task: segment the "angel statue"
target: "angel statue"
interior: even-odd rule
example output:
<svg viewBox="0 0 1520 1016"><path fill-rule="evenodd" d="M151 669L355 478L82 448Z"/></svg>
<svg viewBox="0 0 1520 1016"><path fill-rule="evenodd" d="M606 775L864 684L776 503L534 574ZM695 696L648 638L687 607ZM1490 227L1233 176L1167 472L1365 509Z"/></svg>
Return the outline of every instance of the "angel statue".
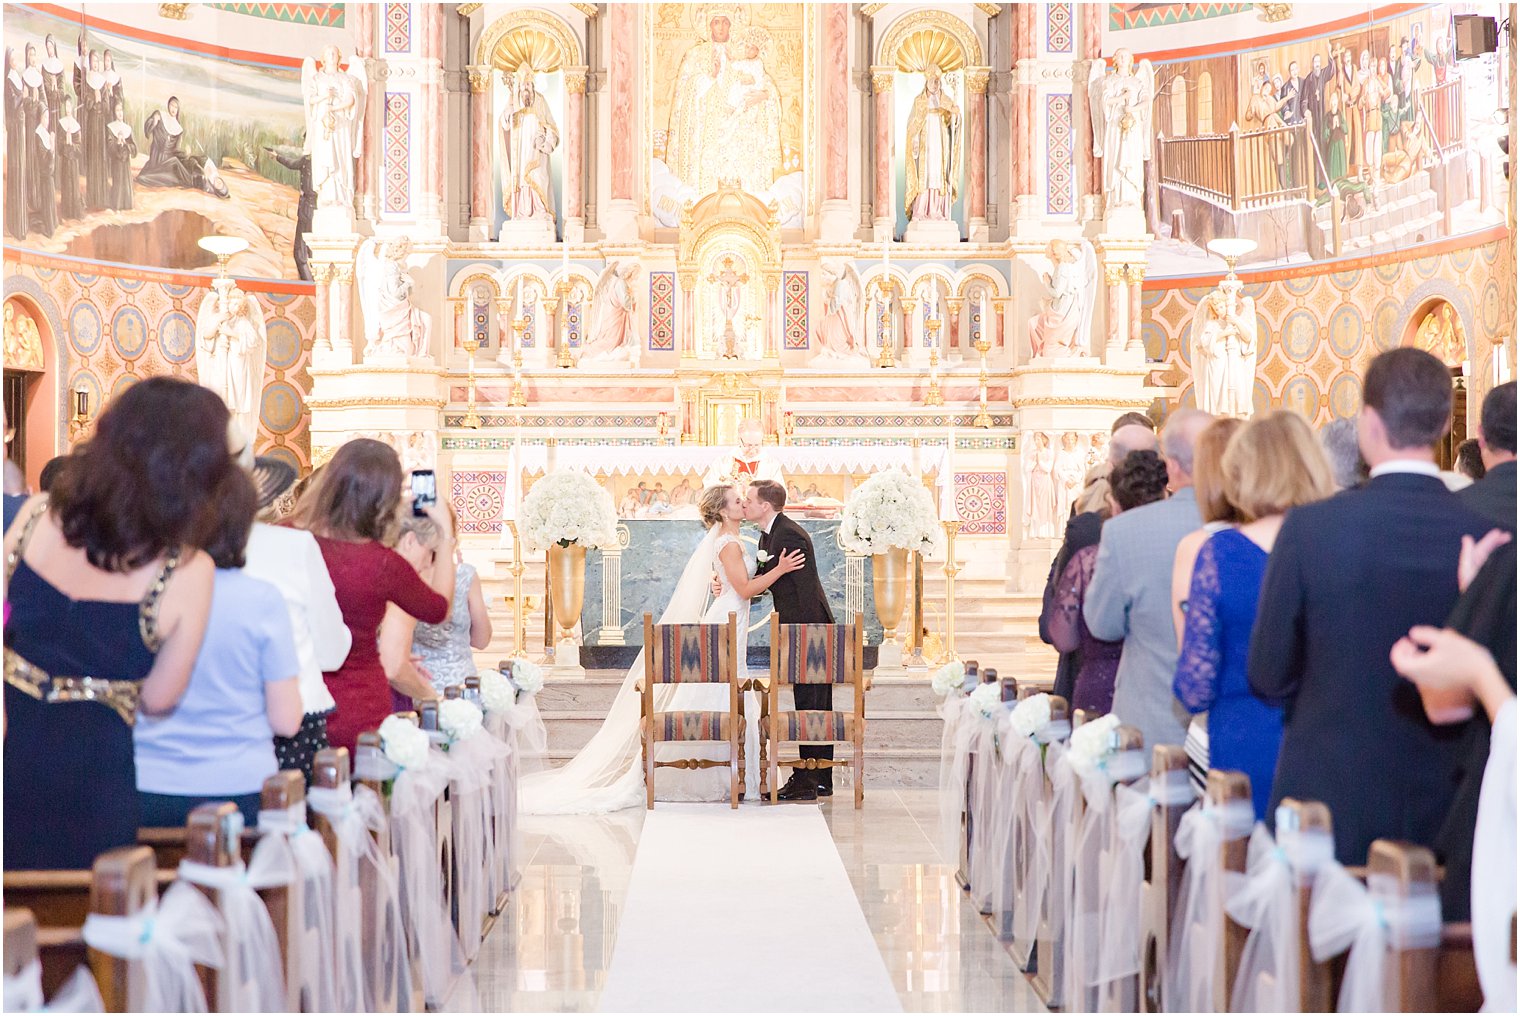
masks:
<svg viewBox="0 0 1520 1016"><path fill-rule="evenodd" d="M862 313L863 297L861 282L853 264L844 259L826 259L820 264L824 283L824 314L818 328L820 351L812 360L814 366L869 366L869 356L865 348Z"/></svg>
<svg viewBox="0 0 1520 1016"><path fill-rule="evenodd" d="M931 64L924 72L925 81L923 90L913 101L907 125L906 174L906 191L905 204L910 220L948 220L958 193L961 164L960 146L961 114L950 95L944 91L939 67Z"/></svg>
<svg viewBox="0 0 1520 1016"><path fill-rule="evenodd" d="M559 144L559 132L545 99L536 89L532 68L525 62L512 77L509 101L501 120L506 155L502 181L503 207L509 219L516 221L538 220L553 221L552 191L549 173L549 156Z"/></svg>
<svg viewBox="0 0 1520 1016"><path fill-rule="evenodd" d="M638 262L626 260L607 266L594 287L591 304L590 339L582 347L578 360L579 364L625 362L637 367L639 347L636 319L636 302L632 282L638 271Z"/></svg>
<svg viewBox="0 0 1520 1016"><path fill-rule="evenodd" d="M267 334L264 319L255 300L239 289L234 279L217 279L197 310L195 360L198 382L219 394L246 436L257 434L263 375L267 352Z"/></svg>
<svg viewBox="0 0 1520 1016"><path fill-rule="evenodd" d="M363 122L366 106L366 86L363 78L342 68L342 53L336 45L329 45L322 50L320 66L309 57L302 63L302 91L306 115L305 152L310 158L311 181L318 209L332 208L341 210L346 217L353 209L355 190L355 161L362 154Z"/></svg>
<svg viewBox="0 0 1520 1016"><path fill-rule="evenodd" d="M1041 312L1029 319L1028 333L1032 356L1087 356L1092 318L1098 290L1098 267L1096 254L1091 244L1084 239L1074 242L1054 238L1047 246L1047 254L1053 270L1042 277L1049 291L1042 304Z"/></svg>
<svg viewBox="0 0 1520 1016"><path fill-rule="evenodd" d="M1214 415L1247 418L1252 414L1258 344L1258 331L1253 298L1242 296L1243 282L1232 275L1224 279L1201 303L1193 319L1191 359L1196 407Z"/></svg>
<svg viewBox="0 0 1520 1016"><path fill-rule="evenodd" d="M362 244L357 255L356 275L365 328L364 361L383 356L425 357L429 354L431 322L428 315L412 304L413 283L405 268L405 262L413 247L409 238L403 237L387 240L371 237Z"/></svg>
<svg viewBox="0 0 1520 1016"><path fill-rule="evenodd" d="M1102 184L1106 209L1137 208L1143 205L1145 163L1151 159L1151 111L1155 90L1154 71L1149 60L1136 61L1129 49L1119 48L1113 56L1113 73L1107 73L1103 61L1094 61L1088 91L1093 130L1093 155L1102 159Z"/></svg>

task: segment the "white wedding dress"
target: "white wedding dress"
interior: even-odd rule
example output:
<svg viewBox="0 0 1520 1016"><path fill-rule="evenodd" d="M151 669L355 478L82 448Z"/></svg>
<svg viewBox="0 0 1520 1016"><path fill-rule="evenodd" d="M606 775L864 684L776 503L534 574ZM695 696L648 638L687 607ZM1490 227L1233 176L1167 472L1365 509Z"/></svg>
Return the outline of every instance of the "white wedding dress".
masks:
<svg viewBox="0 0 1520 1016"><path fill-rule="evenodd" d="M645 675L645 658L642 649L627 673L601 727L575 757L563 766L522 777L519 810L525 814L598 814L644 805L645 795L639 738L640 694L635 688ZM739 638L739 681L744 680L750 604L733 589L717 558L727 544L743 542L712 527L687 562L670 602L656 623L725 623L731 611L737 615ZM698 770L656 769L655 785L657 801L729 801L729 771L727 765ZM656 710L727 710L729 699L727 685L678 684L655 689ZM749 800L758 800L758 696L750 692L745 699L746 731L744 789ZM701 758L728 761L727 744L688 742L656 746L656 759ZM717 574L723 591L708 604L713 574ZM746 572L752 576L756 567L752 554L744 553Z"/></svg>

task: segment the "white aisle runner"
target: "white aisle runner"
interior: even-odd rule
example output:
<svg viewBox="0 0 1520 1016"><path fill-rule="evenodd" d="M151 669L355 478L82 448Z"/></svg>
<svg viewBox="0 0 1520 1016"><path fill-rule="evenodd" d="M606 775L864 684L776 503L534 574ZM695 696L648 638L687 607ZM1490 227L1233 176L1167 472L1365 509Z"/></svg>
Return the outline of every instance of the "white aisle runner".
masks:
<svg viewBox="0 0 1520 1016"><path fill-rule="evenodd" d="M622 919L599 1007L602 1012L797 1012L901 1012L901 1005L819 807L791 805L731 808L711 804L660 804L647 816L639 840Z"/></svg>

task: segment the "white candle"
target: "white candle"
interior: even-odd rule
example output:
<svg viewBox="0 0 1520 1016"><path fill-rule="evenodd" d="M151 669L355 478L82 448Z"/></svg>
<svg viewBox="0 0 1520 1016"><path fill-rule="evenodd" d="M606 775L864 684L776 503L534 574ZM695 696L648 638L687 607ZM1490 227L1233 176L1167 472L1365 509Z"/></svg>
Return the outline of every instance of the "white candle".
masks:
<svg viewBox="0 0 1520 1016"><path fill-rule="evenodd" d="M561 269L562 281L568 285L569 280L569 260L568 241L565 241L562 247Z"/></svg>
<svg viewBox="0 0 1520 1016"><path fill-rule="evenodd" d="M940 478L941 496L940 504L941 510L940 515L941 521L958 521L959 517L954 501L954 493L955 487L954 474L955 428L953 422L949 429L946 455L943 474Z"/></svg>
<svg viewBox="0 0 1520 1016"><path fill-rule="evenodd" d="M919 429L915 427L912 433L912 447L911 451L912 461L912 475L916 478L921 477L920 438Z"/></svg>

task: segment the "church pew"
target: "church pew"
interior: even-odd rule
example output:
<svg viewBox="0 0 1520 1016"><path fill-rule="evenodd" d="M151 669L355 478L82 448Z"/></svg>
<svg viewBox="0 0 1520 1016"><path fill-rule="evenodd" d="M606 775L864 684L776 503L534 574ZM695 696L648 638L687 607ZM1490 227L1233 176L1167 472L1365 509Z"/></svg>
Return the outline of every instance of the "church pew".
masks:
<svg viewBox="0 0 1520 1016"><path fill-rule="evenodd" d="M1042 932L1036 944L1036 967L1033 983L1036 993L1049 1009L1067 1009L1064 988L1066 956L1066 940L1069 933L1065 918L1069 905L1072 859L1068 852L1060 849L1061 841L1052 828L1050 881L1046 893L1046 910L1050 917L1042 921ZM1066 824L1068 834L1065 841L1068 846L1074 846L1075 832L1079 825L1082 803L1079 789L1073 796L1070 815ZM1071 722L1073 731L1096 717L1090 710L1073 710ZM1051 770L1047 769L1042 789L1049 800L1054 796ZM1051 920L1060 920L1060 934L1047 933Z"/></svg>
<svg viewBox="0 0 1520 1016"><path fill-rule="evenodd" d="M447 910L457 930L459 924L459 903L456 879L456 862L454 844L453 786L446 786L435 802L434 813L438 858ZM437 740L441 733L438 720L438 699L419 702L417 713L419 726Z"/></svg>
<svg viewBox="0 0 1520 1016"><path fill-rule="evenodd" d="M1249 930L1235 922L1227 913L1222 915L1224 939L1222 954L1223 969L1216 975L1215 984L1222 997L1216 996L1218 1013L1228 1011L1229 1001ZM1205 795L1209 804L1218 807L1251 807L1253 798L1249 778L1242 772L1211 769L1206 776ZM1242 873L1246 871L1249 842L1248 836L1234 839L1224 839L1220 845L1221 871Z"/></svg>
<svg viewBox="0 0 1520 1016"><path fill-rule="evenodd" d="M240 859L240 845L231 841L229 831L240 826L241 816L237 806L229 802L201 804L192 810L187 820L184 859L216 868L230 867ZM229 1012L237 1010L234 981L222 971L201 968L201 972L207 1000L214 1012ZM220 890L202 886L196 886L219 911L223 910ZM225 944L229 952L237 946L229 937Z"/></svg>
<svg viewBox="0 0 1520 1016"><path fill-rule="evenodd" d="M510 849L510 822L515 822L515 816L505 818L496 814L498 802L514 800L510 794L497 794L488 789L492 796L491 820L487 828L487 864L501 866L498 877L487 881L497 889L491 900L487 915L494 919L506 908L510 888L508 871L500 863L503 858L508 858ZM483 708L479 676L465 677L463 684L463 698ZM503 769L493 775L493 780L509 780L507 768L515 764L515 747L514 755ZM495 921L487 921L486 934Z"/></svg>
<svg viewBox="0 0 1520 1016"><path fill-rule="evenodd" d="M1175 837L1187 805L1159 803L1153 809L1145 875L1142 887L1141 975L1137 1002L1141 1012L1156 1013L1167 1011L1165 1005L1166 955L1172 909L1181 888L1183 864L1176 851ZM1189 758L1181 745L1155 745L1152 750L1151 780L1154 786L1164 786L1173 773L1187 774Z"/></svg>
<svg viewBox="0 0 1520 1016"><path fill-rule="evenodd" d="M149 847L155 855L155 863L160 869L173 871L186 856L186 827L141 827L138 832L138 844ZM254 848L257 844L258 834L256 829L244 828L239 838L239 853L245 864L250 859Z"/></svg>
<svg viewBox="0 0 1520 1016"><path fill-rule="evenodd" d="M98 856L93 866L89 911L108 916L128 916L142 912L162 891L165 873L171 882L174 874L156 869L151 851L144 846L115 848ZM142 963L118 959L91 948L86 951L106 1012L141 1012L147 995Z"/></svg>
<svg viewBox="0 0 1520 1016"><path fill-rule="evenodd" d="M1023 871L1033 864L1035 835L1033 820L1038 801L1028 802L1016 802L1013 813L1013 820L1019 827L1009 836L1014 848L1002 859L1005 899L994 901L994 928L1000 939L1009 944L1010 952L1014 951L1014 930L1018 919L1014 913L1019 901L1011 898L1014 871ZM1050 713L1052 723L1068 719L1068 703L1062 696L1050 696ZM1038 686L1026 682L1015 686L1016 699L1021 700L1043 693ZM1032 947L1025 963L1026 973L1033 972L1036 961L1035 951ZM1043 794L1048 792L1048 782L1043 779L1043 760L1040 786ZM1010 678L1003 681L1006 695L1008 685L1015 680Z"/></svg>
<svg viewBox="0 0 1520 1016"><path fill-rule="evenodd" d="M1313 890L1313 876L1297 878L1298 915L1296 923L1299 972L1299 1011L1308 1013L1333 1011L1336 997L1330 963L1315 963L1309 945L1308 926ZM1329 811L1322 802L1284 798L1276 811L1276 823L1281 829L1286 821L1301 833L1333 837L1333 827Z"/></svg>
<svg viewBox="0 0 1520 1016"><path fill-rule="evenodd" d="M403 996L402 985L418 985L416 974L399 969L387 972L381 958L386 954L384 939L386 915L379 904L376 888L377 881L385 875L364 864L359 875L363 892L363 913L365 965L366 975L372 978L372 1007L376 1012L420 1011L422 1007L420 988L413 988L409 997ZM356 737L355 768L362 770L367 759L384 761L383 742L377 731L364 731ZM389 869L389 880L399 879L399 868L391 847L389 828L373 833L379 855ZM382 780L354 776L354 787L365 786L377 795L388 818L389 804Z"/></svg>
<svg viewBox="0 0 1520 1016"><path fill-rule="evenodd" d="M303 957L300 949L293 946L302 940L305 917L294 904L296 900L291 884L260 889L258 893L269 912L283 960L286 988L286 1007L291 1012L301 1011L301 982ZM285 770L277 773L264 781L261 791L260 810L281 812L305 804L305 778L299 770Z"/></svg>
<svg viewBox="0 0 1520 1016"><path fill-rule="evenodd" d="M961 888L969 891L971 887L970 880L972 843L975 832L975 820L971 798L977 764L974 752L968 761L960 827L958 869L954 875ZM978 672L976 661L966 661L967 680L975 677L979 684L997 682L997 671L991 667Z"/></svg>
<svg viewBox="0 0 1520 1016"><path fill-rule="evenodd" d="M451 868L449 880L453 890L451 913L467 959L473 960L484 937L496 921L492 909L495 901L486 890L490 879L488 867L493 857L492 824L485 819L489 814L489 802L483 798L472 807L482 816L477 835L481 836L479 866L467 862L470 853L459 849L465 835L469 835L469 824L465 819L465 808L470 806L462 793L451 783L448 793L451 803ZM450 685L444 689L444 701L466 699L465 685ZM484 774L486 782L481 794L488 795L492 774ZM478 910L478 914L471 915L467 910Z"/></svg>

